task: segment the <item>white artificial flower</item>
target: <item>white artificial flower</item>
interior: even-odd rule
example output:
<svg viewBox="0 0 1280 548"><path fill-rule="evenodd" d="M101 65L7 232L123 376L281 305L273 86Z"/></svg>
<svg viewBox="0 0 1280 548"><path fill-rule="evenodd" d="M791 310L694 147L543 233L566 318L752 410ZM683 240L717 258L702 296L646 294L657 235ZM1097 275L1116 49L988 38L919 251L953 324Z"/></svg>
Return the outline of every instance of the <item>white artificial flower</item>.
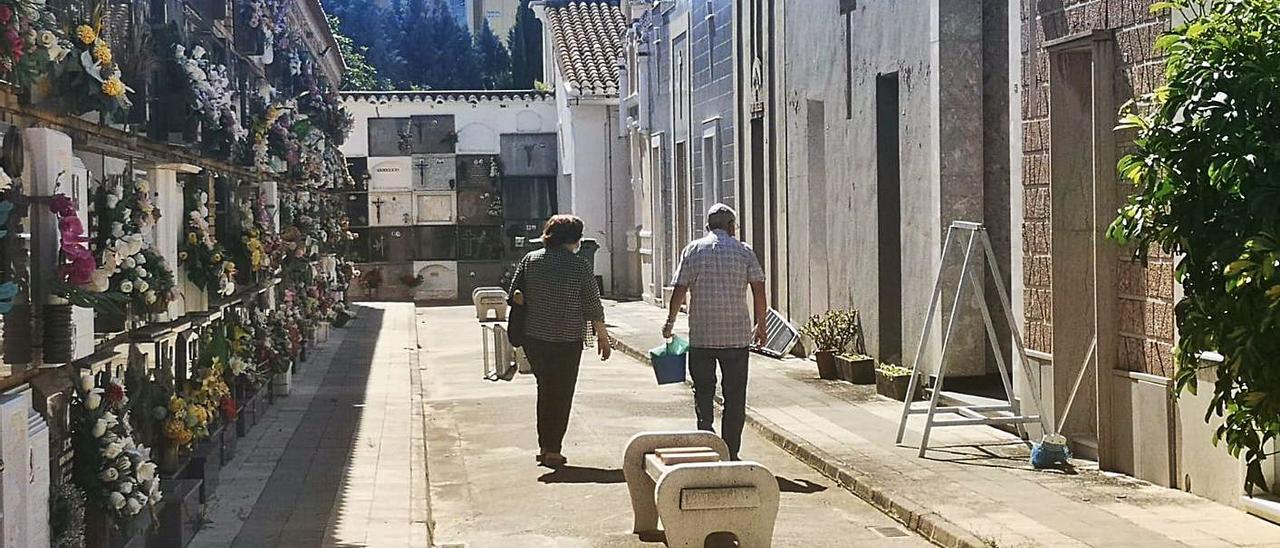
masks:
<svg viewBox="0 0 1280 548"><path fill-rule="evenodd" d="M143 293L147 292L150 286L145 280L139 280L135 288L138 291Z"/></svg>
<svg viewBox="0 0 1280 548"><path fill-rule="evenodd" d="M136 499L130 497L127 501L126 506L124 510L127 515L134 515L139 514L141 510L143 505Z"/></svg>
<svg viewBox="0 0 1280 548"><path fill-rule="evenodd" d="M117 492L112 492L109 496L109 501L113 509L119 510L125 506L126 502L125 497L121 494Z"/></svg>
<svg viewBox="0 0 1280 548"><path fill-rule="evenodd" d="M93 390L95 386L95 380L93 374L88 371L81 372L80 383L80 387L83 392L89 392Z"/></svg>
<svg viewBox="0 0 1280 548"><path fill-rule="evenodd" d="M108 427L116 427L119 423L119 419L114 413L110 412L105 412L102 416L101 420L105 420Z"/></svg>
<svg viewBox="0 0 1280 548"><path fill-rule="evenodd" d="M149 272L143 268L139 267L135 269L135 275L139 278L145 278L149 277ZM145 289L141 290L145 292Z"/></svg>
<svg viewBox="0 0 1280 548"><path fill-rule="evenodd" d="M88 396L86 400L86 408L92 411L97 409L101 404L102 399L101 395L95 392L91 392Z"/></svg>
<svg viewBox="0 0 1280 548"><path fill-rule="evenodd" d="M122 238L124 235L124 228L122 224L117 222L111 224L111 233L113 237L118 238Z"/></svg>
<svg viewBox="0 0 1280 548"><path fill-rule="evenodd" d="M70 50L61 46L60 44L56 44L48 48L49 58L56 63L60 63L64 61L66 57L70 54Z"/></svg>
<svg viewBox="0 0 1280 548"><path fill-rule="evenodd" d="M87 287L88 291L95 293L101 293L107 291L110 285L110 275L106 270L98 269L91 274L91 279L90 283Z"/></svg>
<svg viewBox="0 0 1280 548"><path fill-rule="evenodd" d="M126 280L120 284L120 288L121 292L126 293L131 293L133 290L133 282Z"/></svg>
<svg viewBox="0 0 1280 548"><path fill-rule="evenodd" d="M113 459L119 456L124 450L123 444L116 442L108 445L106 447L103 451L103 456L109 459Z"/></svg>
<svg viewBox="0 0 1280 548"><path fill-rule="evenodd" d="M0 169L0 192L8 190L12 185L12 178L2 169Z"/></svg>
<svg viewBox="0 0 1280 548"><path fill-rule="evenodd" d="M155 479L156 475L157 467L155 463L151 461L142 461L137 467L136 475L139 480L145 482L149 482Z"/></svg>
<svg viewBox="0 0 1280 548"><path fill-rule="evenodd" d="M147 291L144 295L144 302L149 305L155 303L158 299L158 295L153 291Z"/></svg>
<svg viewBox="0 0 1280 548"><path fill-rule="evenodd" d="M98 419L95 424L93 428L92 433L95 438L101 438L106 432L108 428L108 423L103 419Z"/></svg>
<svg viewBox="0 0 1280 548"><path fill-rule="evenodd" d="M130 269L135 268L137 263L135 259L131 257L124 259L123 263L125 267Z"/></svg>
<svg viewBox="0 0 1280 548"><path fill-rule="evenodd" d="M123 216L127 219L132 217L132 213L133 213L131 208L124 208L122 211Z"/></svg>
<svg viewBox="0 0 1280 548"><path fill-rule="evenodd" d="M146 263L146 259L145 255L139 255L134 258L137 265L145 265Z"/></svg>
<svg viewBox="0 0 1280 548"><path fill-rule="evenodd" d="M58 44L57 36L53 32L45 30L41 32L39 35L38 41L41 46L47 48L52 48Z"/></svg>
<svg viewBox="0 0 1280 548"><path fill-rule="evenodd" d="M106 482L113 482L119 479L119 472L116 468L112 467L107 467L99 474L99 478Z"/></svg>
<svg viewBox="0 0 1280 548"><path fill-rule="evenodd" d="M106 198L106 202L108 209L114 209L118 205L120 198L110 193Z"/></svg>
<svg viewBox="0 0 1280 548"><path fill-rule="evenodd" d="M134 487L133 482L129 480L126 480L121 482L118 489L122 494L129 495L134 491Z"/></svg>

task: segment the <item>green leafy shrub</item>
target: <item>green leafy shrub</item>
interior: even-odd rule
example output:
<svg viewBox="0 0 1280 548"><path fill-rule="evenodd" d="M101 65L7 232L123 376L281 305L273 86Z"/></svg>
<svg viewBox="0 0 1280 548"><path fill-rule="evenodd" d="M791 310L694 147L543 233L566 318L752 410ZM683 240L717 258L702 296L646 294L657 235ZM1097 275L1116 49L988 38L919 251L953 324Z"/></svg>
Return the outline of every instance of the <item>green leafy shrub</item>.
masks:
<svg viewBox="0 0 1280 548"><path fill-rule="evenodd" d="M1219 0L1207 8L1195 7L1187 0L1154 3L1151 9L1177 9L1192 16L1157 40L1157 48L1167 53L1166 85L1139 103L1128 106L1118 129L1137 129L1136 152L1118 162L1119 173L1137 187L1108 232L1112 240L1133 245L1142 260L1155 247L1177 255L1176 275L1185 292L1175 309L1179 338L1175 350L1177 392L1197 393L1197 372L1204 366L1216 369L1217 378L1206 421L1216 415L1224 419L1213 441L1225 441L1232 456L1243 455L1248 466L1246 488L1265 487L1261 464L1267 457L1265 446L1280 433L1280 277L1280 123L1280 103L1276 99L1280 84L1280 2L1269 0ZM1224 361L1206 366L1198 358L1210 350L1222 354Z"/></svg>
<svg viewBox="0 0 1280 548"><path fill-rule="evenodd" d="M857 313L850 310L831 310L822 314L811 316L801 331L801 335L811 340L815 345L818 351L828 351L841 352L848 348L856 338L858 333Z"/></svg>

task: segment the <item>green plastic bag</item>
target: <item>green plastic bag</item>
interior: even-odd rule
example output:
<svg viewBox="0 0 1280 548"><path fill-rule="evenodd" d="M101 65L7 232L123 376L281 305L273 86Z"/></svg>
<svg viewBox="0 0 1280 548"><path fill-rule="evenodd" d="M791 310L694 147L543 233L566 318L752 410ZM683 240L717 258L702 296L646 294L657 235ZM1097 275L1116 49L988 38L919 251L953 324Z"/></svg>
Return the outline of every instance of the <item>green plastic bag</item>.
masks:
<svg viewBox="0 0 1280 548"><path fill-rule="evenodd" d="M686 381L687 361L687 354L689 347L689 340L676 336L665 344L651 349L649 353L650 360L654 369L655 376L659 385L682 383Z"/></svg>

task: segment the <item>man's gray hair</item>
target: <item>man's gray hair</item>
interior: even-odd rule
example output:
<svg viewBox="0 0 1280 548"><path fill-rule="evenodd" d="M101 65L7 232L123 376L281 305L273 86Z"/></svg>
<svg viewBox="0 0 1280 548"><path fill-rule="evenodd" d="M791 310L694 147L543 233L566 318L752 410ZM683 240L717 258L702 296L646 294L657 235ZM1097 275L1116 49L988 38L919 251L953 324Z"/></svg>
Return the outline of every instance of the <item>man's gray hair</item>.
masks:
<svg viewBox="0 0 1280 548"><path fill-rule="evenodd" d="M737 212L726 204L718 203L710 207L707 213L707 223L708 229L714 230L718 229L723 230L728 230L737 220Z"/></svg>

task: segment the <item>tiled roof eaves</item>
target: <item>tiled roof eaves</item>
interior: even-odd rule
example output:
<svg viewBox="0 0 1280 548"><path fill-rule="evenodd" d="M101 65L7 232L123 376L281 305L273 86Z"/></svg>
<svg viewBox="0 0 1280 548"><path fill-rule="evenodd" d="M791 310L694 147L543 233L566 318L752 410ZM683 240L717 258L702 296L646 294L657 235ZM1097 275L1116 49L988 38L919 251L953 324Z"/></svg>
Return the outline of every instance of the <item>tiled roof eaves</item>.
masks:
<svg viewBox="0 0 1280 548"><path fill-rule="evenodd" d="M572 94L588 96L618 96L618 75L617 60L622 48L622 35L625 31L625 19L617 4L610 2L574 0L566 2L549 3L546 12L554 55L561 74Z"/></svg>
<svg viewBox="0 0 1280 548"><path fill-rule="evenodd" d="M436 103L455 102L477 103L482 102L507 102L520 101L531 102L552 101L555 93L535 90L501 90L487 91L348 91L340 93L344 101L362 101L373 102L383 100L390 102L432 102Z"/></svg>

